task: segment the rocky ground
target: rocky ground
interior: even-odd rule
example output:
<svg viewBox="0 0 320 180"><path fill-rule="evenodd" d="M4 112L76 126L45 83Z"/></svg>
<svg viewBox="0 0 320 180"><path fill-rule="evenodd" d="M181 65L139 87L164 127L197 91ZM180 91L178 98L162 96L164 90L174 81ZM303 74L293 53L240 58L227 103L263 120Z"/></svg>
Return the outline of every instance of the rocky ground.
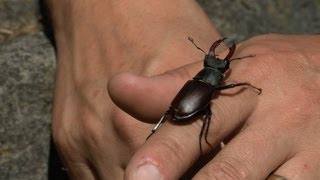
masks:
<svg viewBox="0 0 320 180"><path fill-rule="evenodd" d="M52 176L51 171L55 164L50 158L54 157L50 147L50 127L53 81L55 65L55 56L53 47L44 32L42 22L47 20L41 15L40 6L39 0L0 0L0 180L21 180L59 179ZM295 34L320 34L320 0L304 0L280 1L274 0L264 1L242 0L223 0L219 1L207 0L198 0L222 34L238 42L256 35L270 33ZM51 179L47 173L50 172Z"/></svg>

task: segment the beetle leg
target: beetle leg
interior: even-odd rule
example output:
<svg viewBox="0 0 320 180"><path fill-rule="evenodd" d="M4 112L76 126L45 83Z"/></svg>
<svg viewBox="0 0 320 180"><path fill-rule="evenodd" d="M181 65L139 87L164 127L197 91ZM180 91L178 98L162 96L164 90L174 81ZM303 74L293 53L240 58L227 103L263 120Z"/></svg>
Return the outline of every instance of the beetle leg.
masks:
<svg viewBox="0 0 320 180"><path fill-rule="evenodd" d="M208 142L207 138L208 134L211 121L212 111L211 113L210 103L207 107L206 114L207 112L204 122L206 128L204 130L204 138L206 143L213 149L212 145Z"/></svg>
<svg viewBox="0 0 320 180"><path fill-rule="evenodd" d="M150 139L148 138L151 137L151 135L153 135L162 124L166 121L165 116L169 114L169 111L166 111L162 117L161 117L159 121L153 129L152 129L150 134L146 139L146 140Z"/></svg>
<svg viewBox="0 0 320 180"><path fill-rule="evenodd" d="M199 145L201 154L201 156L203 152L202 149L202 138L206 123L205 122L204 120L199 136Z"/></svg>
<svg viewBox="0 0 320 180"><path fill-rule="evenodd" d="M243 83L238 83L234 84L234 83L219 87L216 88L216 90L221 90L233 88L239 86L246 86L256 89L258 92L258 94L261 94L262 90L261 88L258 88L254 86L249 83L245 83L245 82Z"/></svg>
<svg viewBox="0 0 320 180"><path fill-rule="evenodd" d="M212 146L207 139L208 134L211 121L211 117L212 113L211 111L210 104L209 104L206 109L205 119L204 120L199 136L199 143L201 155L203 151L202 150L202 137L204 137L205 141L211 148L212 150L213 148Z"/></svg>
<svg viewBox="0 0 320 180"><path fill-rule="evenodd" d="M207 138L208 134L211 121L212 112L211 111L210 105L208 105L206 118L205 119L206 127L204 135L205 140L208 145L213 149L211 145L208 141Z"/></svg>

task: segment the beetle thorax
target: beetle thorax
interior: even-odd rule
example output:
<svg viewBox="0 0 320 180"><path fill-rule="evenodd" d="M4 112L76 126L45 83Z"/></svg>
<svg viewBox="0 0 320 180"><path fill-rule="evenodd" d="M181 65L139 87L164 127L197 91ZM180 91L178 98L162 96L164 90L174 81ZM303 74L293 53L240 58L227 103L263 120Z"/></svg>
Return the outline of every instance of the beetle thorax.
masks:
<svg viewBox="0 0 320 180"><path fill-rule="evenodd" d="M215 68L207 67L205 67L192 79L204 82L209 84L214 87L218 87L223 79L223 73Z"/></svg>
<svg viewBox="0 0 320 180"><path fill-rule="evenodd" d="M225 59L225 60L220 59L215 56L206 56L204 62L204 67L206 68L210 68L215 69L222 73L223 75L229 68L230 61L229 63L229 61Z"/></svg>

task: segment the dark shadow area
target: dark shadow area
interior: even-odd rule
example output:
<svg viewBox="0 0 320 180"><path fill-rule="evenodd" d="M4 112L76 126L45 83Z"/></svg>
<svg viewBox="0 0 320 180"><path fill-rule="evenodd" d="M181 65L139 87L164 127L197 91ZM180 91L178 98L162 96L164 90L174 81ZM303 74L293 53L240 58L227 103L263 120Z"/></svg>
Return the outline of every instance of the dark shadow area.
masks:
<svg viewBox="0 0 320 180"><path fill-rule="evenodd" d="M217 147L207 154L204 155L199 158L197 162L193 164L191 168L179 179L181 180L191 180L197 173L200 169L201 169L212 160L221 149L219 148L221 147ZM199 154L200 156L200 151Z"/></svg>
<svg viewBox="0 0 320 180"><path fill-rule="evenodd" d="M63 169L63 164L60 158L59 157L58 153L51 137L50 144L48 168L48 180L69 180L69 178L67 174L66 170Z"/></svg>
<svg viewBox="0 0 320 180"><path fill-rule="evenodd" d="M51 43L54 47L55 49L55 45L54 34L52 24L51 18L49 14L49 9L46 4L46 0L39 0L39 12L41 16L40 21L40 22L43 26L43 30L45 34L50 41Z"/></svg>
<svg viewBox="0 0 320 180"><path fill-rule="evenodd" d="M50 141L49 153L48 166L48 180L69 180L69 178L67 172L62 168L64 167L62 162L59 156L52 138L51 136ZM40 21L40 22L43 26L43 30L46 36L50 41L54 48L56 49L55 46L54 34L52 24L51 18L49 14L49 10L46 4L46 0L39 0L39 12L41 16Z"/></svg>

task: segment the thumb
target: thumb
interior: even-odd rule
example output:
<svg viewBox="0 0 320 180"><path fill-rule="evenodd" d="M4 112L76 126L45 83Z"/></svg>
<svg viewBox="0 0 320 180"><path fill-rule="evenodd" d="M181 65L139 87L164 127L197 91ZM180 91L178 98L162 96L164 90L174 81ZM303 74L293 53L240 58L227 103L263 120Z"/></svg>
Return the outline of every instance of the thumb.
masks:
<svg viewBox="0 0 320 180"><path fill-rule="evenodd" d="M192 78L202 65L202 61L184 66L174 70L168 71L163 74L155 76L149 77L145 77L136 75L128 72L115 75L108 83L108 90L111 98L116 105L129 114L134 117L145 122L154 123L158 121L160 116L166 111L174 97L181 88L186 81Z"/></svg>

